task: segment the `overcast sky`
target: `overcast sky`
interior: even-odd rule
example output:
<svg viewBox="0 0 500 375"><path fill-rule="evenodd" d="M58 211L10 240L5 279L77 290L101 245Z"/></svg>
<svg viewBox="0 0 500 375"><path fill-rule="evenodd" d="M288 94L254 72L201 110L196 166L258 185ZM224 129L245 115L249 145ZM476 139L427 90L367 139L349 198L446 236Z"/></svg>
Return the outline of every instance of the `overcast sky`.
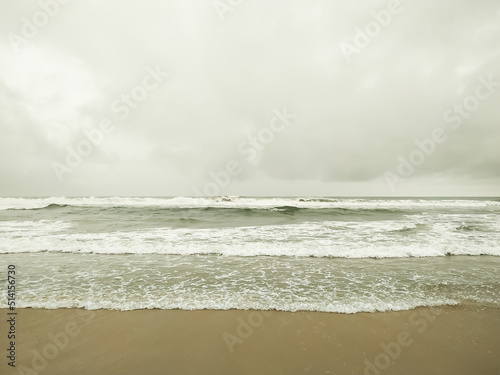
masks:
<svg viewBox="0 0 500 375"><path fill-rule="evenodd" d="M190 195L217 192L221 195L395 195L429 195L500 196L500 2L464 0L421 1L327 0L124 0L27 1L1 1L0 15L0 196L49 195ZM415 141L435 136L420 150ZM95 144L91 144L86 134L93 134Z"/></svg>

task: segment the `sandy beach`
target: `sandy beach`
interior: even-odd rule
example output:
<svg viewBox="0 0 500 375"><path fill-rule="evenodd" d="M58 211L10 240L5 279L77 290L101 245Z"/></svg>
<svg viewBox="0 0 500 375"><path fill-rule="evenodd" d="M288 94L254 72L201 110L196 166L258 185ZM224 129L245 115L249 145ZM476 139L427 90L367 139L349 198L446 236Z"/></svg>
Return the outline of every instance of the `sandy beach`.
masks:
<svg viewBox="0 0 500 375"><path fill-rule="evenodd" d="M500 370L500 308L445 307L425 308L396 312L344 314L312 312L243 311L239 310L219 311L145 310L123 311L68 309L18 309L16 317L16 369L7 365L8 359L3 356L2 374L131 374L380 374L498 374ZM4 346L8 346L6 335L2 334ZM0 310L3 317L7 316L7 310Z"/></svg>
<svg viewBox="0 0 500 375"><path fill-rule="evenodd" d="M365 0L211 1L161 0L130 1L0 0L0 187L0 375L500 375L500 110L500 1Z"/></svg>

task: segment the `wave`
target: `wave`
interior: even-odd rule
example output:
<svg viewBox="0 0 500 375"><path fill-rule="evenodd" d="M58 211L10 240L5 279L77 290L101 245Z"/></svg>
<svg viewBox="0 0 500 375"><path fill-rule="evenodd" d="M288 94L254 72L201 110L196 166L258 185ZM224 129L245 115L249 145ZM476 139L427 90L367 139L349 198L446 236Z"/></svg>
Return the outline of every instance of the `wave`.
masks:
<svg viewBox="0 0 500 375"><path fill-rule="evenodd" d="M405 226L402 228L391 230L388 231L392 232L406 234L414 233L425 230L430 229L429 225L421 223L416 223L416 224Z"/></svg>
<svg viewBox="0 0 500 375"><path fill-rule="evenodd" d="M49 215L51 220L37 220L31 215L25 220L20 220L17 214L13 220L3 220L0 226L0 253L55 252L110 254L176 254L180 255L213 254L228 256L269 256L347 258L435 257L450 255L489 255L500 256L500 216L491 214L402 214L391 211L391 215L380 215L378 211L341 209L318 209L314 210L289 206L281 206L273 209L230 208L152 208L148 210L132 208L112 208L103 214L101 209L68 215L67 213Z"/></svg>
<svg viewBox="0 0 500 375"><path fill-rule="evenodd" d="M114 239L104 238L97 238L89 241L85 236L57 236L45 237L40 239L36 238L13 239L0 246L0 254L41 253L39 252L54 253L127 255L149 255L153 254L190 256L199 255L214 255L228 257L274 257L311 258L340 258L357 259L370 258L374 259L395 258L421 258L455 256L500 256L500 246L492 244L488 246L482 245L474 246L470 243L438 244L427 244L423 245L415 243L392 245L378 244L364 244L358 248L355 244L346 243L325 245L320 241L312 241L305 243L273 243L251 242L242 244L234 243L225 244L205 242L197 239L195 234L188 232L181 232L175 241L171 241L167 238L160 242L156 236L147 236L137 239L127 235L113 234Z"/></svg>
<svg viewBox="0 0 500 375"><path fill-rule="evenodd" d="M479 231L484 231L484 229L482 226L478 225L462 223L462 224L455 228L456 231L470 232Z"/></svg>
<svg viewBox="0 0 500 375"><path fill-rule="evenodd" d="M286 198L276 197L261 198L249 197L169 197L162 198L143 197L53 197L49 198L0 198L0 210L33 209L59 208L68 206L81 207L100 207L104 208L115 207L148 207L195 208L199 207L236 208L280 208L289 207L318 209L319 208L373 209L381 209L420 210L440 208L491 208L496 209L500 208L500 201L492 199L389 199L339 198L315 198L293 197Z"/></svg>
<svg viewBox="0 0 500 375"><path fill-rule="evenodd" d="M127 214L137 213L144 214L155 214L159 215L169 213L179 216L185 214L218 214L225 216L239 216L244 217L255 216L272 217L278 215L313 215L319 218L323 216L367 215L384 214L401 214L405 212L399 209L365 208L319 207L318 208L310 207L285 206L269 207L215 206L201 207L197 206L193 207L175 206L113 206L79 206L64 204L59 204L51 203L46 206L34 208L10 208L6 211L27 210L39 211L44 210L52 210L72 208L78 209L93 208L99 208L103 213L105 209L118 212L123 211ZM179 220L184 219L180 216ZM197 221L203 221L199 218Z"/></svg>
<svg viewBox="0 0 500 375"><path fill-rule="evenodd" d="M64 208L69 207L72 205L64 204L51 203L46 206L38 208L33 208L33 210L38 210L47 209L47 210ZM14 210L14 208L12 208L8 210ZM23 209L30 209L28 208L20 208Z"/></svg>
<svg viewBox="0 0 500 375"><path fill-rule="evenodd" d="M338 199L328 198L298 198L298 201L301 202L338 202Z"/></svg>

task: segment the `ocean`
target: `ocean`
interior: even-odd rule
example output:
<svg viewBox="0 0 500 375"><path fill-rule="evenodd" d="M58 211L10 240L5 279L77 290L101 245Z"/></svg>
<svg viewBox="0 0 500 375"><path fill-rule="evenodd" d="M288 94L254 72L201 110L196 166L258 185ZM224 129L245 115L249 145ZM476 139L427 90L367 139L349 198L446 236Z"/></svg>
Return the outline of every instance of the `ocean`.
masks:
<svg viewBox="0 0 500 375"><path fill-rule="evenodd" d="M0 280L6 281L8 264L16 265L17 306L49 309L79 307L90 309L132 310L137 309L245 309L352 313L410 309L420 306L463 305L500 306L500 198L375 198L289 197L53 197L49 198L0 198ZM0 308L7 308L6 299L0 299Z"/></svg>

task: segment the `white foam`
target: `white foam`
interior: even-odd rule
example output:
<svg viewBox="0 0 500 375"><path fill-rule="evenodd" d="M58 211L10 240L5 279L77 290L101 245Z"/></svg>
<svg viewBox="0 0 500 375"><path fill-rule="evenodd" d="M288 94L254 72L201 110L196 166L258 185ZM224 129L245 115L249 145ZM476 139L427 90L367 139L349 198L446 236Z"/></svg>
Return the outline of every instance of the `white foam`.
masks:
<svg viewBox="0 0 500 375"><path fill-rule="evenodd" d="M490 257L457 257L445 259L421 259L357 260L302 258L263 258L206 256L202 257L168 256L105 256L45 253L41 254L10 254L0 258L0 269L11 263L18 264L22 277L22 296L19 300L19 307L60 308L83 307L90 309L114 309L123 310L146 309L243 309L295 311L318 311L348 313L411 309L418 306L431 306L463 303L500 305L498 271L499 259ZM6 307L6 301L0 299L0 307Z"/></svg>
<svg viewBox="0 0 500 375"><path fill-rule="evenodd" d="M500 256L500 235L496 233L478 237L453 230L453 223L435 223L431 231L403 236L397 231L415 228L413 222L374 221L372 222L330 222L248 227L195 229L183 228L158 228L124 232L120 231L101 233L41 233L41 230L0 233L0 253L40 252L44 251L55 252L107 254L169 254L173 255L214 254L229 256L268 256L368 258L422 257L453 255L489 255Z"/></svg>
<svg viewBox="0 0 500 375"><path fill-rule="evenodd" d="M326 303L322 304L314 303L297 303L277 302L271 305L260 303L243 303L239 301L227 301L223 303L209 300L195 301L184 301L180 303L176 301L152 301L154 300L131 302L132 301L116 302L99 300L91 301L82 301L75 299L70 300L54 301L49 302L38 300L34 300L29 302L23 301L18 303L19 308L39 308L48 309L71 308L84 308L90 310L96 310L101 309L126 311L148 309L158 309L167 310L171 309L194 310L229 310L233 309L246 310L254 310L267 311L271 310L292 312L305 311L312 311L351 314L362 312L404 311L424 306L429 307L433 307L449 305L458 305L459 301L451 299L436 299L429 301L420 300L414 301L368 302L361 302L349 304L345 303ZM0 308L5 308L1 304Z"/></svg>

